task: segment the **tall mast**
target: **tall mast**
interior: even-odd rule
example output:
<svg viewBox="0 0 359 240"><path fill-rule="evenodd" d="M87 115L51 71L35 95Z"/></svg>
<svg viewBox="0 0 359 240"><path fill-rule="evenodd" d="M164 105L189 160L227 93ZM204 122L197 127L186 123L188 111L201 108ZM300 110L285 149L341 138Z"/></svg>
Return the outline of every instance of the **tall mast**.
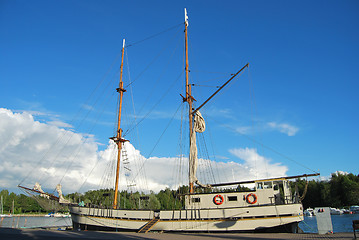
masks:
<svg viewBox="0 0 359 240"><path fill-rule="evenodd" d="M122 143L126 141L127 140L122 139L122 130L120 125L121 121L122 104L123 94L123 93L127 90L123 89L123 80L122 82L123 70L124 51L125 45L125 39L123 39L122 57L121 60L120 75L119 88L116 89L117 91L120 95L119 103L118 122L117 134L115 138L110 138L116 143L118 147L117 162L116 176L115 187L115 193L113 205L113 208L116 209L117 207L118 190L119 178L120 163L121 155Z"/></svg>
<svg viewBox="0 0 359 240"><path fill-rule="evenodd" d="M192 128L193 122L192 124L193 119L192 112L192 107L193 99L191 93L191 86L189 82L189 72L188 53L188 37L187 33L188 23L188 18L186 8L184 9L185 13L185 57L186 61L185 63L186 83L185 87L186 91L186 98L185 100L187 101L189 108L189 128L190 138L188 139L191 139L192 132ZM193 183L190 179L189 185L189 189L190 193L193 193L194 192Z"/></svg>

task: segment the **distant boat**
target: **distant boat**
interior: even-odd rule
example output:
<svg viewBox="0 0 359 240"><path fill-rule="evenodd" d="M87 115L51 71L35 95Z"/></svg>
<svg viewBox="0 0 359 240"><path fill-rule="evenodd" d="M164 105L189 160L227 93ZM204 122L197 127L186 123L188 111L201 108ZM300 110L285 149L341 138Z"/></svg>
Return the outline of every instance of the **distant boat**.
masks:
<svg viewBox="0 0 359 240"><path fill-rule="evenodd" d="M339 215L343 214L343 211L339 210L341 209L334 208L330 208L330 214L333 215Z"/></svg>
<svg viewBox="0 0 359 240"><path fill-rule="evenodd" d="M303 212L305 216L312 217L310 216L315 216L315 213L313 208L308 208Z"/></svg>
<svg viewBox="0 0 359 240"><path fill-rule="evenodd" d="M342 214L353 214L353 212L347 209L342 209L340 210L344 213Z"/></svg>
<svg viewBox="0 0 359 240"><path fill-rule="evenodd" d="M353 206L351 206L349 210L353 212L353 213L357 213L355 214L359 213L359 206L357 205Z"/></svg>

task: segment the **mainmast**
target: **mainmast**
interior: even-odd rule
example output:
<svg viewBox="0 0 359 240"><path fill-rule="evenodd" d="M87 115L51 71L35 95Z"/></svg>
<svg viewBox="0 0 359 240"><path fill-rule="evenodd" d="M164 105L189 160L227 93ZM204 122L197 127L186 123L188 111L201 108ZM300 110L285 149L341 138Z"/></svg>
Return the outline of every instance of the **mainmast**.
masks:
<svg viewBox="0 0 359 240"><path fill-rule="evenodd" d="M187 12L186 8L184 9L185 13L185 61L185 70L186 78L185 76L186 82L185 88L186 90L186 96L185 101L187 101L189 108L189 126L190 140L191 142L193 119L192 112L192 108L193 98L191 94L191 85L189 82L189 72L188 53L188 35L187 37L188 19ZM191 182L191 177L189 177L189 189L190 193L193 193L194 191L194 184L195 183Z"/></svg>
<svg viewBox="0 0 359 240"><path fill-rule="evenodd" d="M125 39L123 39L122 57L121 60L120 75L119 88L116 89L117 91L120 95L119 104L118 121L118 125L116 137L111 138L117 145L118 146L117 163L116 175L115 186L115 194L114 198L113 207L115 210L117 207L118 188L119 180L119 175L120 165L121 153L122 145L126 140L122 139L122 137L121 120L122 104L123 94L126 90L123 87L123 80L122 82L123 70L124 51L125 45Z"/></svg>

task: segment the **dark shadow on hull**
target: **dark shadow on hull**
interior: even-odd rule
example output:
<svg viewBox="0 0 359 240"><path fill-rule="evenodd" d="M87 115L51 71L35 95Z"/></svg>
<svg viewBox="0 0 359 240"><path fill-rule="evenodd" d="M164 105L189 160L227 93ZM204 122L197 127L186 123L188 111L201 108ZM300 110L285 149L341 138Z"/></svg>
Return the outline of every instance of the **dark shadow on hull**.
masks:
<svg viewBox="0 0 359 240"><path fill-rule="evenodd" d="M121 228L114 228L103 226L99 226L84 224L80 224L73 222L73 230L92 231L111 231L132 232L136 232L136 230L125 229Z"/></svg>
<svg viewBox="0 0 359 240"><path fill-rule="evenodd" d="M254 230L232 231L221 230L215 231L169 231L167 230L163 232L166 232L187 233L199 232L206 233L258 233L298 233L299 229L298 227L298 223L296 222L297 223L292 223L274 227L268 228L257 228ZM113 231L132 232L136 232L139 230L135 230L120 228L114 228L103 226L97 226L84 224L80 224L73 222L73 229L76 230L102 231Z"/></svg>
<svg viewBox="0 0 359 240"><path fill-rule="evenodd" d="M289 223L291 224L287 224L279 226L268 228L258 228L251 232L262 233L298 233L298 223Z"/></svg>

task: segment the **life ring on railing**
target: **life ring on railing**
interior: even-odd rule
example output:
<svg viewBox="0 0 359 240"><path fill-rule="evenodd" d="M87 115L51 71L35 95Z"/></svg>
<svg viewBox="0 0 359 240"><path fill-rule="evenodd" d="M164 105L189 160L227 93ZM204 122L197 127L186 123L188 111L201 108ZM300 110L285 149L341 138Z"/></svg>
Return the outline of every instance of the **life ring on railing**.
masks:
<svg viewBox="0 0 359 240"><path fill-rule="evenodd" d="M221 205L224 201L224 199L222 195L216 195L213 199L214 203L217 205Z"/></svg>
<svg viewBox="0 0 359 240"><path fill-rule="evenodd" d="M246 198L247 203L251 204L255 204L257 202L257 198L256 194L252 193L251 193L247 195ZM253 200L250 199L252 196Z"/></svg>

